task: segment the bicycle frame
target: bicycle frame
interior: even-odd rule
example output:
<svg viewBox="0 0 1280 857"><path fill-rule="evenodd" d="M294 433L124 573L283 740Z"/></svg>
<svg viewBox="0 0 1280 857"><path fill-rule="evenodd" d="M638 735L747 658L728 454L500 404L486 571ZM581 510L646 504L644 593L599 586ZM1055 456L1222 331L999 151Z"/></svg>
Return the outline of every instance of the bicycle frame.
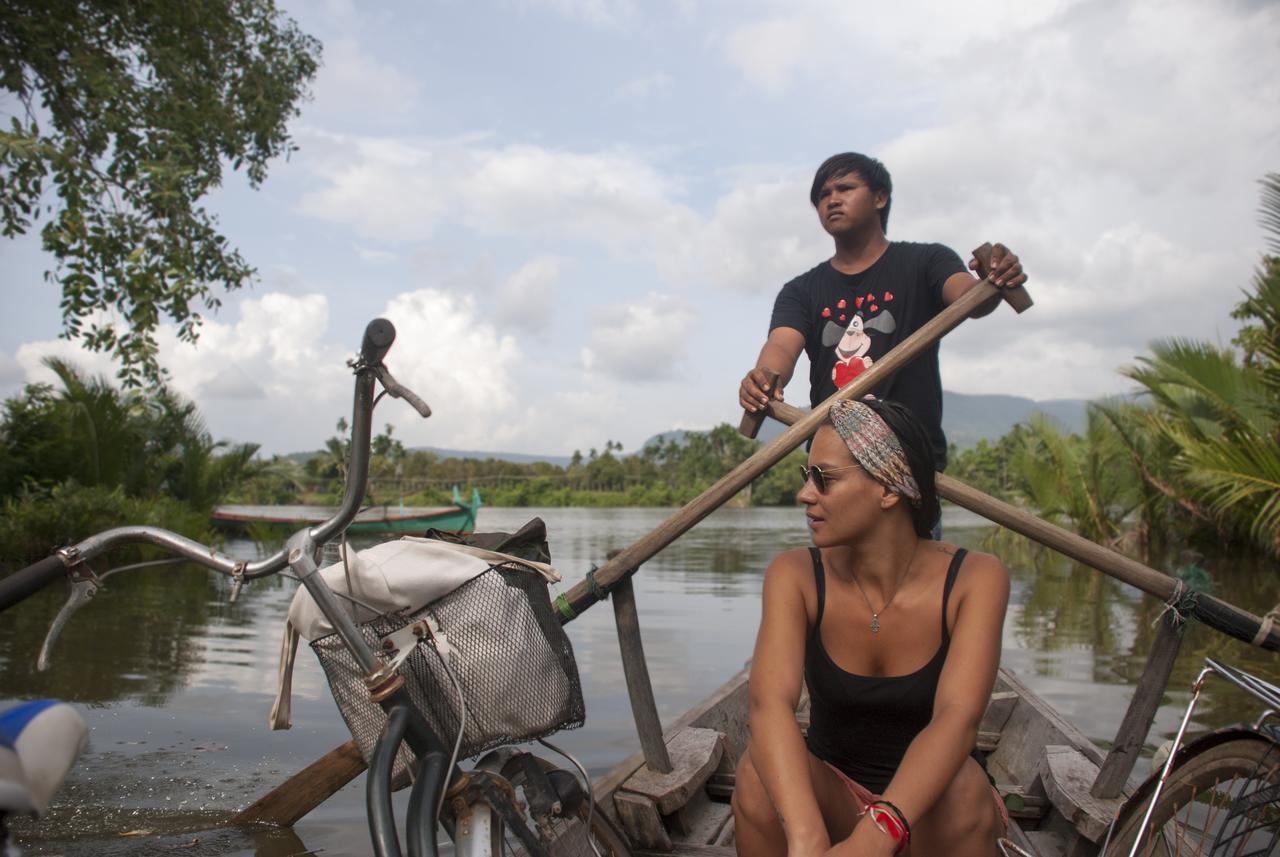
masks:
<svg viewBox="0 0 1280 857"><path fill-rule="evenodd" d="M1135 841L1127 857L1136 857L1144 842L1144 835L1163 789L1178 759L1178 754L1188 725L1201 695L1205 682L1210 675L1216 675L1263 702L1268 708L1254 723L1254 729L1260 728L1263 721L1280 711L1280 688L1254 676L1206 657L1204 667L1198 675L1193 685L1193 692L1145 811Z"/></svg>
<svg viewBox="0 0 1280 857"><path fill-rule="evenodd" d="M419 760L420 780L413 789L408 840L412 857L436 853L435 834L438 791L453 783L462 802L484 801L500 817L523 828L512 807L502 804L507 796L492 773L466 777L457 765L445 771L450 749L415 708L397 673L381 663L317 570L318 547L343 532L360 510L367 485L376 382L381 382L387 394L408 400L424 417L431 415L428 405L394 379L382 362L396 335L391 322L376 318L366 329L359 358L349 363L356 377L352 414L351 450L342 502L333 518L295 533L281 550L264 559L250 562L234 559L182 535L156 527L127 525L95 534L5 579L0 587L0 610L4 610L65 575L73 584L95 591L102 584L86 563L111 549L129 544L149 544L234 578L233 600L243 581L261 578L291 567L366 675L370 695L389 715L378 749L387 758L371 767L368 797L370 825L375 851L385 857L399 857L401 852L390 810L391 763L402 740L406 741ZM467 853L488 854L488 842L469 842L475 831L467 829L462 850ZM515 832L523 839L531 835L526 828ZM534 854L546 854L534 839ZM67 604L72 609L84 600Z"/></svg>

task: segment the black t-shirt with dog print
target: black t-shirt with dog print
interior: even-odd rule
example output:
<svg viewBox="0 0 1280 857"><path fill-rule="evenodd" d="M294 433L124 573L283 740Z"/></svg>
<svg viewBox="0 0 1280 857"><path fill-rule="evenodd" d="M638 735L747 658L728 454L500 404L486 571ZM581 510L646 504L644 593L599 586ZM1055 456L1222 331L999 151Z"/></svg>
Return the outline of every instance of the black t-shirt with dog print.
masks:
<svg viewBox="0 0 1280 857"><path fill-rule="evenodd" d="M967 268L954 250L939 244L891 242L880 258L865 271L851 275L840 272L827 260L783 286L775 302L769 330L788 326L805 336L805 350L810 362L810 406L815 406L859 375L943 309L942 289L947 278ZM910 407L929 432L938 469L946 465L946 441L942 429L942 397L937 342L872 391L877 397L896 400Z"/></svg>

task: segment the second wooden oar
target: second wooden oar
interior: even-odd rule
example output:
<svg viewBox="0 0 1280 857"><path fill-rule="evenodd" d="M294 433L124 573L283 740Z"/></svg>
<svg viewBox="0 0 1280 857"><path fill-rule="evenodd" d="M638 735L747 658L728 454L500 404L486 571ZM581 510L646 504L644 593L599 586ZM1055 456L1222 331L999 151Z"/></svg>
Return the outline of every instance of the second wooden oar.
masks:
<svg viewBox="0 0 1280 857"><path fill-rule="evenodd" d="M1049 547L1070 558L1167 602L1183 593L1183 586L1177 579L1151 568L1112 549L1102 546L976 489L954 478L938 473L935 478L938 495L991 521ZM1254 640L1261 627L1262 620L1249 612L1201 592L1195 599L1194 616L1217 629L1234 637L1272 651L1280 650L1280 630L1273 629L1261 640ZM782 402L770 402L768 414L784 424L792 425L808 418L806 412Z"/></svg>

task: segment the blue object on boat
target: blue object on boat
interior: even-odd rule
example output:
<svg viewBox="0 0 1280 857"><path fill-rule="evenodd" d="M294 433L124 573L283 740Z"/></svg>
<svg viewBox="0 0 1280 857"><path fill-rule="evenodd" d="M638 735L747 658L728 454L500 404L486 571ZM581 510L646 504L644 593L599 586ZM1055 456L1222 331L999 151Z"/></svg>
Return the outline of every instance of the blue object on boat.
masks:
<svg viewBox="0 0 1280 857"><path fill-rule="evenodd" d="M38 700L20 704L0 713L0 812L42 815L47 811L51 798L88 742L88 728L82 716L71 706L57 700Z"/></svg>

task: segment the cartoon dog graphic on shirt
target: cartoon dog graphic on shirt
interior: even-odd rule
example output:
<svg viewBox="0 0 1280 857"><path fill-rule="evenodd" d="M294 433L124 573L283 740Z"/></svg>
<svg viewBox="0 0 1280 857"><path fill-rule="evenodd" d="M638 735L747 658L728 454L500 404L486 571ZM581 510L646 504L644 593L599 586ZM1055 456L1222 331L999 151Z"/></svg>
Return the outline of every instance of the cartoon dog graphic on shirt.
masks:
<svg viewBox="0 0 1280 857"><path fill-rule="evenodd" d="M874 363L873 359L867 355L872 343L871 333L892 333L896 328L896 321L888 309L881 311L871 294L857 300L860 309L855 311L845 327L829 317L830 309L824 309L823 315L828 319L823 331L822 342L824 346L835 346L836 360L832 372L832 379L837 389L844 387ZM837 305L837 309L846 309L846 302L842 299ZM886 300L892 300L891 296L886 292ZM845 317L842 313L838 321L843 321Z"/></svg>

